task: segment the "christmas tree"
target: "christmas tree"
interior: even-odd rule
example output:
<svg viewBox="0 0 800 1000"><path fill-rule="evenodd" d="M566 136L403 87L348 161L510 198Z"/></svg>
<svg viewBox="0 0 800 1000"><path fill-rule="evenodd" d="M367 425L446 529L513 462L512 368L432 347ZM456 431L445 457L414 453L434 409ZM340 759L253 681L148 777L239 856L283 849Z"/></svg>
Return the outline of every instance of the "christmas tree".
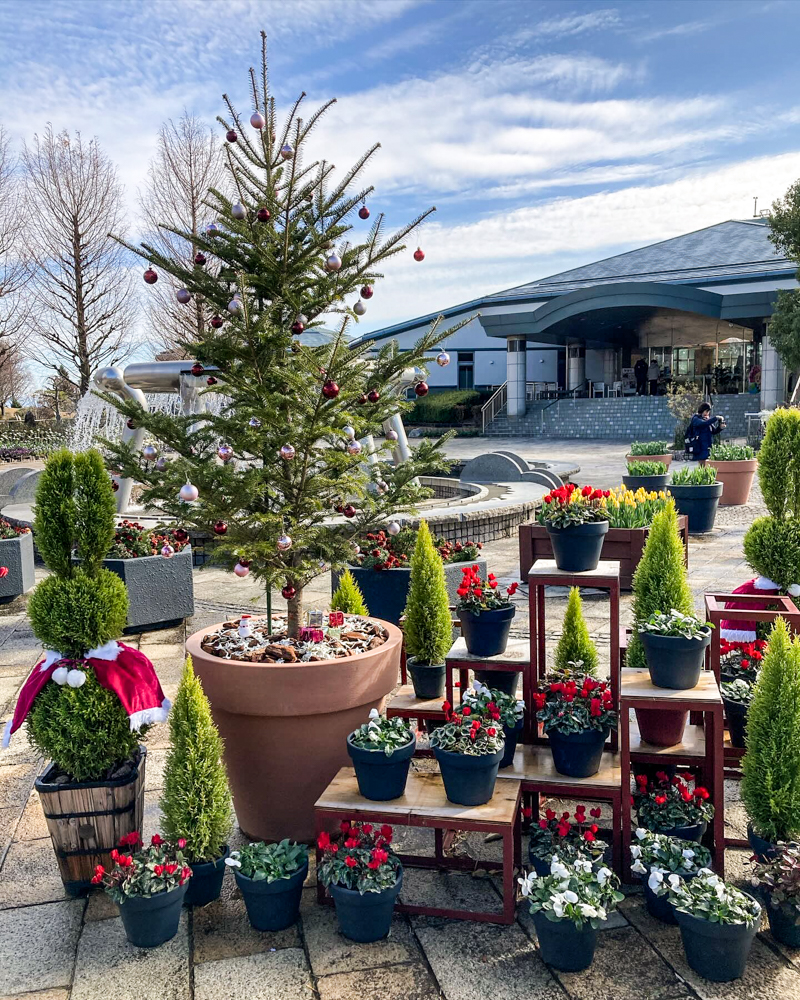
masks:
<svg viewBox="0 0 800 1000"><path fill-rule="evenodd" d="M303 623L303 588L329 566L342 566L358 552L354 539L403 511L409 511L428 494L417 478L445 466L440 441L424 441L397 467L390 459L396 432L387 428L384 442L374 442L394 415L412 405L402 398L411 383L418 397L428 393L424 367L456 327L440 332L438 320L411 350L400 353L392 342L371 356L369 346L348 347L348 326L364 314L384 262L405 249L404 241L434 209L387 236L382 213L370 222L367 201L373 189L356 187L358 178L379 147L375 145L335 183L333 165L325 161L304 162L310 134L334 100L302 119L302 93L281 125L269 88L265 36L262 32L262 73L250 70L253 113L247 122L223 94L229 115L217 119L225 130L229 196L213 188L206 200L210 221L201 235L172 229L191 246L191 259L177 259L146 244L131 248L149 263L143 279L153 285L162 271L179 280L178 301L189 305L201 298L213 314L205 338L182 345L191 359L186 367L219 402L219 412L180 417L143 411L137 404L106 396L134 425L143 426L151 444L144 456L119 443L105 442L112 469L143 484L143 501L187 526L217 535L215 558L242 576L252 572L270 590L279 587L288 604L288 633L296 638ZM338 329L324 346L307 346L296 339L306 330L333 322ZM442 351L435 360L446 365L450 358ZM425 255L418 246L413 257L421 263Z"/></svg>

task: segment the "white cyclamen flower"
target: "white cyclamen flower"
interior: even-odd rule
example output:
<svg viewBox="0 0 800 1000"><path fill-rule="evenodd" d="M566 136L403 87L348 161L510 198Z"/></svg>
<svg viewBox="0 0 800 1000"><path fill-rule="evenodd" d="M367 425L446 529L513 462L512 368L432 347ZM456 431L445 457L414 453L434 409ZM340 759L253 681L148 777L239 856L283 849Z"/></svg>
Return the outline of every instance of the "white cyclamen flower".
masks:
<svg viewBox="0 0 800 1000"><path fill-rule="evenodd" d="M380 719L380 714L376 708L371 708L369 715L369 719L371 720Z"/></svg>
<svg viewBox="0 0 800 1000"><path fill-rule="evenodd" d="M642 853L642 849L637 845L633 844L630 848L631 855L633 859L637 859L641 857Z"/></svg>
<svg viewBox="0 0 800 1000"><path fill-rule="evenodd" d="M573 862L574 866L577 870L589 874L592 870L592 862L588 859L578 857Z"/></svg>
<svg viewBox="0 0 800 1000"><path fill-rule="evenodd" d="M536 877L533 873L529 875L518 879L519 885L520 883L522 895L526 897L530 895L533 889L533 883Z"/></svg>
<svg viewBox="0 0 800 1000"><path fill-rule="evenodd" d="M651 890L655 892L663 881L663 873L656 869L652 869L648 881L648 885Z"/></svg>
<svg viewBox="0 0 800 1000"><path fill-rule="evenodd" d="M554 856L551 862L551 874L564 878L569 878L570 873L568 868Z"/></svg>
<svg viewBox="0 0 800 1000"><path fill-rule="evenodd" d="M598 916L598 912L596 908L588 904L584 903L580 903L578 908L582 916L590 918L595 918Z"/></svg>
<svg viewBox="0 0 800 1000"><path fill-rule="evenodd" d="M565 901L573 904L577 903L579 898L575 892L571 890L566 890L563 894Z"/></svg>
<svg viewBox="0 0 800 1000"><path fill-rule="evenodd" d="M643 840L647 835L648 831L643 828L637 828L635 832L637 839Z"/></svg>
<svg viewBox="0 0 800 1000"><path fill-rule="evenodd" d="M231 867L237 868L241 868L241 862L237 859L231 856L225 859L225 864Z"/></svg>
<svg viewBox="0 0 800 1000"><path fill-rule="evenodd" d="M668 881L670 885L673 889L677 889L681 882L682 881L680 876L673 873L668 876Z"/></svg>
<svg viewBox="0 0 800 1000"><path fill-rule="evenodd" d="M605 867L601 867L596 874L597 881L601 886L605 884L607 880L612 876L612 872L609 868Z"/></svg>
<svg viewBox="0 0 800 1000"><path fill-rule="evenodd" d="M695 857L695 853L693 849L686 848L682 852L682 856L686 859L690 859Z"/></svg>
<svg viewBox="0 0 800 1000"><path fill-rule="evenodd" d="M631 871L639 874L643 874L647 872L647 869L638 858L631 867Z"/></svg>

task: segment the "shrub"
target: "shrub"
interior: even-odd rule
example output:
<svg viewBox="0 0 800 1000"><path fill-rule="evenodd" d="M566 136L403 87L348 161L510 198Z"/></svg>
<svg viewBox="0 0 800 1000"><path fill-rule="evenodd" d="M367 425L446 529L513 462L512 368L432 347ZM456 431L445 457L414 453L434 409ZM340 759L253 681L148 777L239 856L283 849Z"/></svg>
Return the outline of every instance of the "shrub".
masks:
<svg viewBox="0 0 800 1000"><path fill-rule="evenodd" d="M634 462L629 462L627 472L628 476L660 476L667 474L667 467L665 463L652 461L636 461Z"/></svg>
<svg viewBox="0 0 800 1000"><path fill-rule="evenodd" d="M693 467L689 466L673 471L671 482L672 485L702 486L711 485L716 482L716 469L710 466L698 466Z"/></svg>
<svg viewBox="0 0 800 1000"><path fill-rule="evenodd" d="M776 518L800 517L800 412L796 409L775 410L767 422L765 433L759 452L759 480L764 501L771 515Z"/></svg>
<svg viewBox="0 0 800 1000"><path fill-rule="evenodd" d="M800 583L800 518L789 518L782 520L771 517L763 517L754 521L744 535L744 552L746 560L756 573L777 583L784 591L793 584Z"/></svg>
<svg viewBox="0 0 800 1000"><path fill-rule="evenodd" d="M466 410L480 402L481 396L479 392L472 390L453 390L439 393L432 393L425 397L417 400L405 420L408 425L421 424L445 424L460 423L464 420L457 408L466 408Z"/></svg>
<svg viewBox="0 0 800 1000"><path fill-rule="evenodd" d="M694 614L693 598L686 575L684 546L680 536L674 502L670 501L664 510L655 515L641 558L633 578L633 629L626 656L626 666L642 669L646 668L646 658L638 633L638 628L656 612L676 610L688 615Z"/></svg>
<svg viewBox="0 0 800 1000"><path fill-rule="evenodd" d="M800 832L800 640L791 638L786 622L780 617L774 624L750 705L748 716L747 752L743 762L742 798L755 831L770 842L794 840Z"/></svg>
<svg viewBox="0 0 800 1000"><path fill-rule="evenodd" d="M751 460L756 456L753 448L747 445L739 445L727 442L716 442L711 446L710 456L710 460L722 462L725 461L740 461Z"/></svg>
<svg viewBox="0 0 800 1000"><path fill-rule="evenodd" d="M308 847L304 844L299 844L285 839L279 842L267 845L263 842L251 843L237 851L233 851L225 864L239 871L241 875L256 881L273 882L280 879L288 879L308 863Z"/></svg>
<svg viewBox="0 0 800 1000"><path fill-rule="evenodd" d="M365 616L369 614L363 595L349 568L340 576L338 586L331 600L330 609L346 613Z"/></svg>
<svg viewBox="0 0 800 1000"><path fill-rule="evenodd" d="M637 442L631 444L629 454L636 456L663 455L669 451L668 443L664 441Z"/></svg>
<svg viewBox="0 0 800 1000"><path fill-rule="evenodd" d="M406 652L423 665L443 663L452 643L452 622L442 560L435 548L429 528L425 521L421 521L416 544L412 558L409 588L405 614L406 619L404 629Z"/></svg>
<svg viewBox="0 0 800 1000"><path fill-rule="evenodd" d="M591 638L583 615L581 594L579 587L572 587L570 591L560 639L555 650L555 670L564 671L572 664L582 663L582 672L590 676L596 676L598 659L597 649Z"/></svg>
<svg viewBox="0 0 800 1000"><path fill-rule="evenodd" d="M211 861L221 856L232 826L232 818L229 786L222 758L223 742L212 719L209 703L189 657L186 662L170 718L170 745L165 767L164 790L161 801L163 831L170 840L186 839L185 854L191 863Z"/></svg>

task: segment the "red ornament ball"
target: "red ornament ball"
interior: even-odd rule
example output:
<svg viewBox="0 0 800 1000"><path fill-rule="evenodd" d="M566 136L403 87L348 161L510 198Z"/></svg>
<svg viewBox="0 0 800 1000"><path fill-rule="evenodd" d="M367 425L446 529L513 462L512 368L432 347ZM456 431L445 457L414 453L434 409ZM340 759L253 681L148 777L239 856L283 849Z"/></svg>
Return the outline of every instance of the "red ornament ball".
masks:
<svg viewBox="0 0 800 1000"><path fill-rule="evenodd" d="M425 255L423 251L418 247L416 251L414 252L413 257L416 262L421 262L425 259Z"/></svg>
<svg viewBox="0 0 800 1000"><path fill-rule="evenodd" d="M269 210L265 207L262 207L257 210L256 216L259 222L267 222L271 218Z"/></svg>
<svg viewBox="0 0 800 1000"><path fill-rule="evenodd" d="M305 328L304 324L299 321L295 321L291 327L291 331L293 335L298 335L302 334Z"/></svg>
<svg viewBox="0 0 800 1000"><path fill-rule="evenodd" d="M329 379L322 385L322 394L327 399L334 399L339 395L340 389L337 383Z"/></svg>
<svg viewBox="0 0 800 1000"><path fill-rule="evenodd" d="M237 143L238 139L237 133L232 129L231 129L226 132L226 138L229 143Z"/></svg>
<svg viewBox="0 0 800 1000"><path fill-rule="evenodd" d="M350 504L343 507L342 513L346 517L351 518L355 516L357 512L355 507Z"/></svg>
<svg viewBox="0 0 800 1000"><path fill-rule="evenodd" d="M206 264L206 257L202 252L198 252L194 258L194 265L201 267Z"/></svg>
<svg viewBox="0 0 800 1000"><path fill-rule="evenodd" d="M157 273L151 268L149 268L145 271L143 276L145 283L149 284L153 284L157 282L158 278Z"/></svg>
<svg viewBox="0 0 800 1000"><path fill-rule="evenodd" d="M362 205L362 206L359 210L358 214L360 219L365 220L370 217L370 212L366 205Z"/></svg>
<svg viewBox="0 0 800 1000"><path fill-rule="evenodd" d="M281 591L282 596L288 601L292 600L296 595L297 592L295 586L288 585L283 587Z"/></svg>
<svg viewBox="0 0 800 1000"><path fill-rule="evenodd" d="M359 396L358 402L363 405L367 403L368 399L368 398L367 394L363 393Z"/></svg>
<svg viewBox="0 0 800 1000"><path fill-rule="evenodd" d="M379 402L380 396L377 390L373 389L367 394L367 398L369 402L374 403L372 404Z"/></svg>
<svg viewBox="0 0 800 1000"><path fill-rule="evenodd" d="M190 371L193 376L198 377L202 375L204 371L203 365L196 361L191 367Z"/></svg>
<svg viewBox="0 0 800 1000"><path fill-rule="evenodd" d="M360 293L361 297L365 299L371 299L374 293L373 287L366 285L361 288Z"/></svg>
<svg viewBox="0 0 800 1000"><path fill-rule="evenodd" d="M182 544L188 542L190 537L188 531L182 528L176 528L173 532L174 539Z"/></svg>
<svg viewBox="0 0 800 1000"><path fill-rule="evenodd" d="M210 325L215 329L221 328L223 324L223 319L218 315L214 315L210 321Z"/></svg>
<svg viewBox="0 0 800 1000"><path fill-rule="evenodd" d="M113 492L117 492L120 488L119 484L116 480L112 480L111 484L112 490Z"/></svg>
<svg viewBox="0 0 800 1000"><path fill-rule="evenodd" d="M216 385L218 380L213 376L209 376L207 379L207 384L211 386Z"/></svg>
<svg viewBox="0 0 800 1000"><path fill-rule="evenodd" d="M423 381L416 384L414 388L415 393L418 397L422 397L428 394L429 390L429 385Z"/></svg>
<svg viewBox="0 0 800 1000"><path fill-rule="evenodd" d="M338 503L334 505L334 511L337 513L342 514L344 510L344 506L342 503Z"/></svg>
<svg viewBox="0 0 800 1000"><path fill-rule="evenodd" d="M227 533L228 527L225 521L217 521L213 526L214 533L218 535L223 535Z"/></svg>
<svg viewBox="0 0 800 1000"><path fill-rule="evenodd" d="M136 428L136 424L132 418L128 418L126 422L126 425L128 429L133 430Z"/></svg>

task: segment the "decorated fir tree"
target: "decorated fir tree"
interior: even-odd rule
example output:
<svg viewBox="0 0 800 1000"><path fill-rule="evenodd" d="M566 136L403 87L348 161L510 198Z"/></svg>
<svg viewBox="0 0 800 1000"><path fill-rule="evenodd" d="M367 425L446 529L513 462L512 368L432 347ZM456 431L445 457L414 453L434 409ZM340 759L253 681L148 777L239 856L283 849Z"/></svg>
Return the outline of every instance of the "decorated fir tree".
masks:
<svg viewBox="0 0 800 1000"><path fill-rule="evenodd" d="M587 625L583 615L581 593L577 586L570 589L561 635L555 651L554 663L556 670L562 671L570 668L570 663L583 662L582 671L593 676L597 673L598 656L597 649L590 637Z"/></svg>
<svg viewBox="0 0 800 1000"><path fill-rule="evenodd" d="M350 570L348 569L340 576L337 588L332 597L330 606L332 610L336 610L355 615L368 615L369 613L362 593Z"/></svg>
<svg viewBox="0 0 800 1000"><path fill-rule="evenodd" d="M227 115L218 119L224 131L228 178L224 191L212 190L207 199L208 223L201 235L174 230L193 247L190 259L177 259L146 244L133 249L148 262L144 280L152 285L163 271L179 281L178 300L188 305L201 298L213 314L206 337L182 345L194 363L186 362L204 392L216 396L220 412L180 417L144 412L137 404L106 396L134 424L144 426L162 455L149 463L125 445L106 442L111 468L143 484L143 501L188 526L217 535L215 558L242 576L252 572L268 589L279 588L288 603L289 634L296 637L303 623L303 588L329 566L344 566L355 552L355 538L428 496L417 477L442 467L441 442L422 441L402 465L389 461L396 432L389 427L390 418L409 407L404 388L413 385L417 396L426 395L425 363L449 363L438 322L411 349L400 353L391 341L372 357L368 346L348 347L348 327L367 311L386 260L406 249L405 241L434 209L387 235L383 214L369 210L373 188L358 186L358 178L379 148L376 144L336 181L333 163L306 158L312 130L334 101L302 118L303 93L283 120L279 119L267 77L266 42L262 34L262 72L250 71L252 114L243 118L226 96ZM324 324L337 326L334 338L322 346L306 346L297 335ZM417 247L413 257L421 264L425 254Z"/></svg>
<svg viewBox="0 0 800 1000"><path fill-rule="evenodd" d="M452 645L453 627L442 559L437 550L427 523L423 519L420 523L415 547L410 563L410 581L405 613L404 637L406 652L420 665L439 665L445 662L445 658Z"/></svg>

